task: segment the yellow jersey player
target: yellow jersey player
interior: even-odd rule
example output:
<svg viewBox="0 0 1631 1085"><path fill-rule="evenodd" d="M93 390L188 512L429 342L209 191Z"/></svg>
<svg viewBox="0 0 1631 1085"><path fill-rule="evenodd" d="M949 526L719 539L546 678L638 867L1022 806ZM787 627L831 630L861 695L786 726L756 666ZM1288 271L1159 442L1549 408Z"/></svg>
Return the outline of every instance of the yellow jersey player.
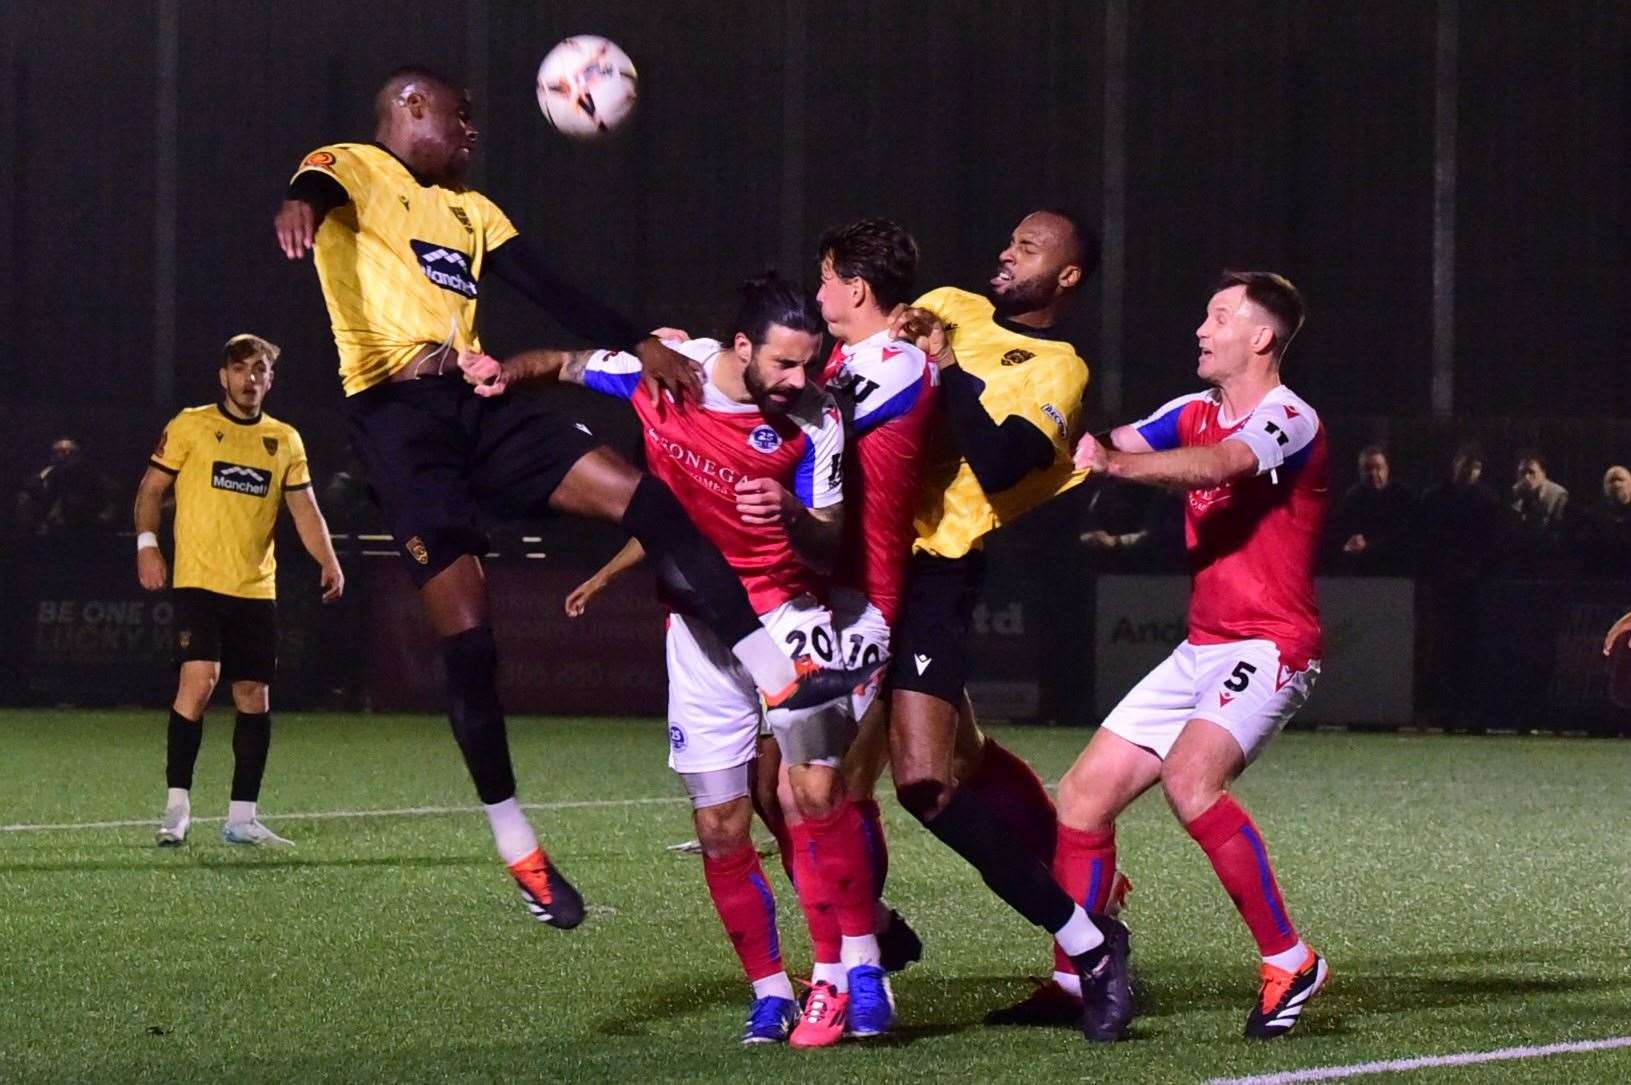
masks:
<svg viewBox="0 0 1631 1085"><path fill-rule="evenodd" d="M636 470L582 428L529 397L492 395L466 384L457 355L482 350L476 331L477 301L490 274L504 280L554 315L574 335L637 356L653 406L666 391L681 409L702 390L690 363L619 314L561 280L493 202L462 183L477 140L469 94L447 78L420 67L393 72L377 93L375 142L331 144L309 153L297 168L273 225L280 248L292 261L313 250L338 349L352 438L441 647L448 682L449 720L504 859L534 917L559 928L574 928L583 918L582 898L544 853L519 804L496 682L497 657L480 557L488 548L477 522L482 512L512 521L568 512L618 523L630 532L754 678L773 713L803 712L844 698L865 676L793 661L762 627L735 573L661 482Z"/></svg>
<svg viewBox="0 0 1631 1085"><path fill-rule="evenodd" d="M1001 254L986 297L947 287L930 292L894 319L895 336L913 341L939 364L947 421L918 500L911 572L889 675L891 690L889 754L898 799L935 835L977 868L986 884L1021 915L1053 935L1062 957L1084 978L1080 1023L1089 1040L1119 1039L1132 1015L1125 928L1098 906L1093 915L1058 886L1050 870L1056 813L1038 777L1022 760L978 733L965 690L967 635L983 576L982 538L1086 477L1072 463L1088 376L1087 365L1054 329L1098 258L1097 240L1072 214L1042 209L1021 220Z"/></svg>
<svg viewBox="0 0 1631 1085"><path fill-rule="evenodd" d="M275 670L277 637L274 532L280 505L287 504L305 548L319 564L324 602L339 599L345 582L325 522L314 497L306 454L299 432L262 411L272 384L279 347L247 333L228 340L220 366L221 402L182 410L164 429L139 486L135 506L138 578L144 590L160 591L171 578L157 538L163 497L175 487L173 625L180 676L167 727L167 803L156 839L161 847L184 844L191 821L190 793L206 707L221 676L228 679L237 713L233 739L234 771L223 838L229 844L288 846L290 842L264 826L257 817L258 796L269 750L271 725L269 688Z"/></svg>

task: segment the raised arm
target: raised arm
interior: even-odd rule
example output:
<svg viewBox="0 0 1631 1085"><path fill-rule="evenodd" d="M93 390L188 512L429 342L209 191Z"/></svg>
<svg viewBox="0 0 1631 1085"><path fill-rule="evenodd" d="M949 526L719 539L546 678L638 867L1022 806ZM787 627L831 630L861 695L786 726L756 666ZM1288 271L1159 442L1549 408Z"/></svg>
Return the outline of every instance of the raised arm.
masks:
<svg viewBox="0 0 1631 1085"><path fill-rule="evenodd" d="M980 486L989 496L1012 488L1033 470L1047 467L1054 459L1054 444L1047 434L1027 418L1014 414L997 423L980 402L985 384L962 369L938 316L926 309L909 307L892 319L891 336L917 344L940 368L942 398L951 421L951 434L961 456L968 464Z"/></svg>
<svg viewBox="0 0 1631 1085"><path fill-rule="evenodd" d="M334 550L328 528L311 488L307 485L285 491L285 502L291 514L303 546L320 567L320 579L323 603L330 603L340 598L344 589L344 576Z"/></svg>
<svg viewBox="0 0 1631 1085"><path fill-rule="evenodd" d="M475 386L476 394L488 397L502 395L513 387L564 382L582 384L589 361L597 350L562 350L537 348L521 352L501 362L487 355L460 351L459 364L467 382Z"/></svg>

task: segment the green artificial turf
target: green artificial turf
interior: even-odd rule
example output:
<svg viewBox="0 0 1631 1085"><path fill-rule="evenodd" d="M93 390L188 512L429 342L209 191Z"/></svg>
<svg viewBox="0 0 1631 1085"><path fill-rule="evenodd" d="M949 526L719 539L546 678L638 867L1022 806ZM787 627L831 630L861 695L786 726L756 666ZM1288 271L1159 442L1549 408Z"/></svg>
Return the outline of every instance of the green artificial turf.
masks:
<svg viewBox="0 0 1631 1085"><path fill-rule="evenodd" d="M697 859L664 850L691 835L686 806L665 764L665 731L656 721L519 719L510 722L518 776L542 837L592 905L586 925L568 934L532 922L499 863L444 721L423 717L280 714L262 804L264 820L299 844L292 852L226 848L216 822L196 823L186 848L156 850L150 825L17 831L12 826L156 818L163 803L164 713L150 713L0 712L0 970L0 1081L579 1081L612 1080L1041 1081L1171 1082L1631 1034L1631 743L1601 740L1291 733L1277 740L1239 788L1271 848L1294 920L1331 961L1332 981L1288 1041L1251 1045L1238 1032L1256 987L1254 948L1200 853L1154 795L1139 803L1120 826L1121 863L1137 885L1129 906L1142 1011L1130 1043L1092 1048L1072 1032L984 1028L981 1015L1022 996L1049 967L1045 943L886 796L892 855L888 895L924 936L926 959L895 980L900 1022L893 1037L812 1053L737 1046L748 992L707 898ZM1421 1081L1631 1081L1631 1049L1411 1074ZM210 716L194 794L195 817L224 815L230 768L230 712ZM993 732L1055 780L1086 739L1081 731L1005 728ZM800 916L776 862L766 860L782 904L783 949L795 974L809 961ZM449 806L454 812L323 818L291 816Z"/></svg>

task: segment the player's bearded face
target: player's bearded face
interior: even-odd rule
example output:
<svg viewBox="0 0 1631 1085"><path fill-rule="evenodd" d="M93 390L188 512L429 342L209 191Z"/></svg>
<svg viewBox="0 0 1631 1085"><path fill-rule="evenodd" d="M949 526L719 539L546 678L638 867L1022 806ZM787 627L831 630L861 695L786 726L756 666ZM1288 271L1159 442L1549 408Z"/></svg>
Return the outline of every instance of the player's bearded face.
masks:
<svg viewBox="0 0 1631 1085"><path fill-rule="evenodd" d="M819 336L772 324L767 333L765 342L755 347L744 371L744 382L760 411L767 415L782 415L792 409L807 384L807 367L819 348Z"/></svg>
<svg viewBox="0 0 1631 1085"><path fill-rule="evenodd" d="M997 270L989 282L987 294L999 316L1010 317L1042 309L1053 303L1065 288L1065 276L1073 271L1065 238L1056 217L1039 212L1027 217L1015 230L1008 245L999 256Z"/></svg>

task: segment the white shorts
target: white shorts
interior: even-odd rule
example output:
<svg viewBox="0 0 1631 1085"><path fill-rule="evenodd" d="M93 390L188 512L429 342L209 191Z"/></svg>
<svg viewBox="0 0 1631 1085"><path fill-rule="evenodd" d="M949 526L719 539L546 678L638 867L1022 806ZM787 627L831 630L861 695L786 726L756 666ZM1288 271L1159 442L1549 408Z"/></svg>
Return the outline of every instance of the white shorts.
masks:
<svg viewBox="0 0 1631 1085"><path fill-rule="evenodd" d="M891 656L891 629L881 611L858 592L842 588L832 591L833 626L837 632L844 668L851 669L877 662L887 663ZM886 665L857 693L852 695L852 707L855 720L860 722L881 691L887 669Z"/></svg>
<svg viewBox="0 0 1631 1085"><path fill-rule="evenodd" d="M758 687L734 655L703 623L676 613L669 616L666 639L668 682L669 766L679 773L697 773L735 767L754 759L763 716ZM825 666L836 662L836 643L829 610L810 596L800 596L760 617L764 626L774 639L786 645L791 656L807 654Z"/></svg>
<svg viewBox="0 0 1631 1085"><path fill-rule="evenodd" d="M1268 741L1285 726L1305 702L1320 671L1320 661L1311 659L1301 671L1282 661L1278 646L1266 638L1221 644L1197 645L1184 641L1126 695L1103 721L1103 728L1165 759L1187 722L1202 718L1225 728L1236 741L1250 764Z"/></svg>

